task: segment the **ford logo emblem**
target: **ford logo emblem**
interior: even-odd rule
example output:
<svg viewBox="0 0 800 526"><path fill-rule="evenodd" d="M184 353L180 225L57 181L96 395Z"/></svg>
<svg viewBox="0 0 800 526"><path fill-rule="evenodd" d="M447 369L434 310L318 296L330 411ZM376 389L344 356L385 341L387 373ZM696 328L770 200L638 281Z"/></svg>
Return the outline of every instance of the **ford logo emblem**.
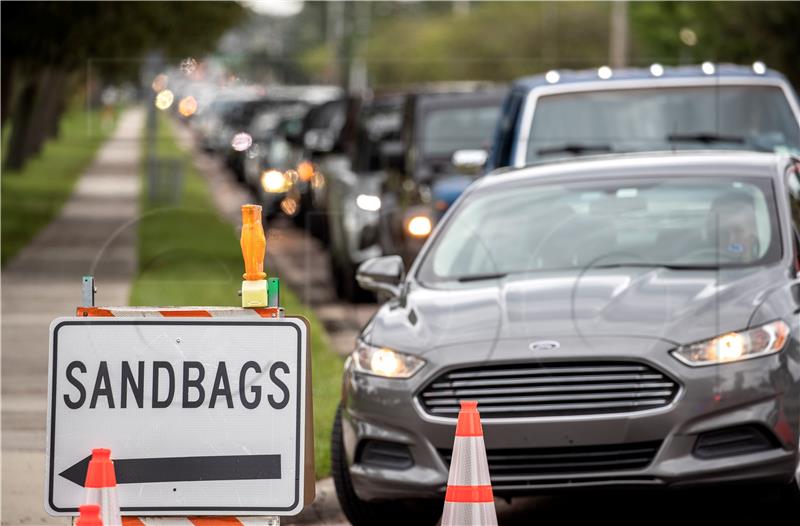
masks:
<svg viewBox="0 0 800 526"><path fill-rule="evenodd" d="M552 351L560 348L560 342L553 340L545 340L543 341L539 341L533 342L529 345L529 349L534 352L545 351Z"/></svg>

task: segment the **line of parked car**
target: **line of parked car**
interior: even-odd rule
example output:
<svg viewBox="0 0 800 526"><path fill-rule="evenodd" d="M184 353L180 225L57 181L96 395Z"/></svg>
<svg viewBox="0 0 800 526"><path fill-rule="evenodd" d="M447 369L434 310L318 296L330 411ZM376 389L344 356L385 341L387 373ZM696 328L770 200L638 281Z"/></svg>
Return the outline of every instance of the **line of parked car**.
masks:
<svg viewBox="0 0 800 526"><path fill-rule="evenodd" d="M388 92L348 94L332 86L300 86L240 87L222 91L190 120L206 150L224 157L231 171L257 194L268 220L280 214L289 215L329 246L331 268L341 298L354 301L374 299L355 282L357 265L380 254L397 254L410 264L445 211L474 179L493 170L590 155L646 151L697 149L751 149L763 151L798 148L800 140L794 124L799 112L790 86L781 75L758 64L750 67L708 64L671 68L655 65L649 68L617 70L556 71L521 79L507 86L468 82L435 84ZM240 133L247 136L246 148L235 148L231 143Z"/></svg>
<svg viewBox="0 0 800 526"><path fill-rule="evenodd" d="M787 502L797 503L800 432L800 103L785 77L757 62L750 67L706 63L696 66L549 72L501 86L478 83L439 84L370 95L329 91L327 100L275 100L255 113L246 129L253 145L243 150L240 177L258 191L267 215L289 214L327 243L338 293L358 301L369 291L387 299L364 328L345 366L342 399L332 435L332 470L341 507L353 524L408 522L433 525L440 515L459 400L479 400L494 494L505 497L582 488L705 486L733 482L770 483ZM236 131L221 112L219 128Z"/></svg>

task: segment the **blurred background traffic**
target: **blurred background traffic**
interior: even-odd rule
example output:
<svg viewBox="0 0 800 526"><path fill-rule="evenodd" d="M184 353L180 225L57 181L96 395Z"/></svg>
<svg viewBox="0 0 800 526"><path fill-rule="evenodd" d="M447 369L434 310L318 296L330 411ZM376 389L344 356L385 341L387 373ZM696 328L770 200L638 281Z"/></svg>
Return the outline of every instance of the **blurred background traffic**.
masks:
<svg viewBox="0 0 800 526"><path fill-rule="evenodd" d="M800 153L796 87L800 82L800 2L504 2L463 0L362 2L266 0L233 2L3 2L2 7L2 245L4 313L16 311L20 297L5 291L17 274L42 279L48 265L33 266L26 257L42 256L70 269L75 278L108 265L131 264L129 304L236 304L241 261L233 225L241 202L261 203L268 232L267 271L289 285L282 300L288 311L305 313L313 321L317 476L323 479L330 473L328 441L340 385L342 362L379 298L358 285L355 272L361 263L376 256L399 254L408 267L446 211L473 180L497 170L590 155L684 149L739 149ZM92 264L69 266L69 250L50 251L37 241L48 224L52 227L103 145L111 142L137 153L138 164L105 166L103 174L134 173L140 183L133 202L136 214L84 247ZM25 369L7 350L10 340L3 336L3 396L18 394L11 378ZM13 404L3 410L3 426L12 432L43 427L15 420ZM130 233L130 251L115 260L102 251L125 235ZM113 177L100 193L115 204L124 191ZM3 510L3 523L25 522L25 514ZM87 210L81 230L104 222ZM4 429L3 452L17 447ZM22 449L41 440L22 434ZM2 470L5 478L16 465L6 463ZM28 382L44 385L44 374ZM142 120L122 118L140 112Z"/></svg>
<svg viewBox="0 0 800 526"><path fill-rule="evenodd" d="M686 78L725 75L725 63L740 64L745 75L756 77L782 71L789 82L798 81L796 24L800 14L798 3L566 2L284 2L201 3L9 3L3 6L2 114L5 176L24 170L80 111L87 117L80 133L89 140L103 135L119 107L144 101L190 129L200 149L224 161L225 168L263 204L267 221L285 215L326 244L337 292L348 301L366 299L352 278L357 263L381 253L400 253L409 262L440 216L472 177L514 162L493 143L501 107L515 79L542 73L541 85L616 79L621 76ZM679 106L687 114L713 109L712 99L720 93L727 107L752 115L739 101L755 106L774 103L762 89L756 102L748 98L758 90L695 91L687 88L655 101L641 93L635 106L627 97L576 97L553 101L537 115L537 154L525 163L567 155L674 148L668 135L696 135L698 130L675 129L663 116ZM763 132L749 146L760 149L797 145L797 137L769 135L781 120L778 107L760 123L736 122L740 129L761 125ZM595 130L610 120L627 126L627 136L610 145L608 136L577 137L575 129ZM10 214L3 226L4 249L24 243L27 223L18 225ZM662 126L657 138L647 127ZM693 137L699 147L710 144Z"/></svg>

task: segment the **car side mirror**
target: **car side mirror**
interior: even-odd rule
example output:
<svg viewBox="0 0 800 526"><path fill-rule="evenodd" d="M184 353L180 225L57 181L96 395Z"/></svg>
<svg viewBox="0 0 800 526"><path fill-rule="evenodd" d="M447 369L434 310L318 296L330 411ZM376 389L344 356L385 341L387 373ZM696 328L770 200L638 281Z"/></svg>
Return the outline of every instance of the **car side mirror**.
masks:
<svg viewBox="0 0 800 526"><path fill-rule="evenodd" d="M400 295L400 286L405 277L405 269L402 258L396 255L378 257L367 260L358 267L356 274L356 280L362 288L375 292L388 292L392 297L396 297Z"/></svg>
<svg viewBox="0 0 800 526"><path fill-rule="evenodd" d="M476 175L480 173L488 160L488 152L485 150L476 149L474 150L458 150L454 152L451 159L451 163L458 173L469 175Z"/></svg>
<svg viewBox="0 0 800 526"><path fill-rule="evenodd" d="M402 141L398 140L390 140L386 141L382 141L379 145L379 150L380 162L384 168L394 169L402 171L405 167L405 154Z"/></svg>

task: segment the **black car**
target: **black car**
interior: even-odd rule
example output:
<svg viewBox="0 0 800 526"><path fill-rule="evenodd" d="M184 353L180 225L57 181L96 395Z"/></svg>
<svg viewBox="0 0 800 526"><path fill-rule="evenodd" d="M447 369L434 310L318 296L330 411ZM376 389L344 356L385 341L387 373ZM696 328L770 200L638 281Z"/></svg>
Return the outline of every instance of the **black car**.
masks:
<svg viewBox="0 0 800 526"><path fill-rule="evenodd" d="M398 153L404 98L403 94L383 94L363 99L357 110L353 108L349 119L355 122L345 125L350 131L346 135L345 152L338 155L330 155L318 166L325 178L324 192L319 192L322 199L314 208L327 216L330 261L337 292L341 298L353 301L373 299L373 294L356 285L355 270L359 264L382 253L378 241L378 229L381 210L381 190L386 179L385 158Z"/></svg>
<svg viewBox="0 0 800 526"><path fill-rule="evenodd" d="M380 243L384 253L400 255L409 262L419 250L440 216L475 177L487 157L506 90L495 88L485 88L469 92L421 91L407 95L404 105L400 142L395 155L387 157L389 174L383 188L380 233ZM461 158L476 159L471 173L466 173L463 166L457 167L453 160Z"/></svg>

